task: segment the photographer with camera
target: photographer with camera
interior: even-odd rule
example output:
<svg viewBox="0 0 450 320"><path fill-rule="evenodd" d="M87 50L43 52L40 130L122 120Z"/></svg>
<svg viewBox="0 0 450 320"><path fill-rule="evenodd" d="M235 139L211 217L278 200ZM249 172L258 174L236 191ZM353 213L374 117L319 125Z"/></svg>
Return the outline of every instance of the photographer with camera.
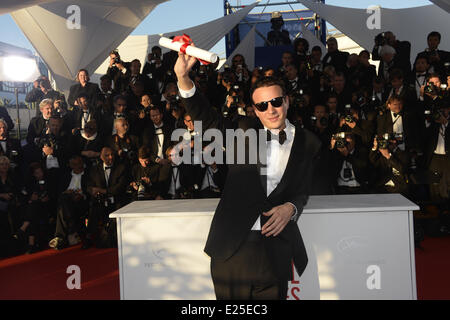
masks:
<svg viewBox="0 0 450 320"><path fill-rule="evenodd" d="M77 83L70 87L69 97L68 97L67 101L70 108L75 108L78 104L77 98L83 93L87 96L88 101L88 105L92 106L96 106L98 97L100 93L100 89L97 83L90 83L89 72L85 69L80 69L77 74L76 79Z"/></svg>
<svg viewBox="0 0 450 320"><path fill-rule="evenodd" d="M123 164L118 161L112 148L104 147L101 151L100 159L103 160L96 166L92 167L89 173L88 184L88 191L91 197L88 216L87 234L83 242L82 249L88 249L95 243L97 247L117 247L116 229L114 219L109 219L109 214L127 204L128 202L126 191L130 181L129 169Z"/></svg>
<svg viewBox="0 0 450 320"><path fill-rule="evenodd" d="M404 74L402 70L397 68L395 68L390 70L389 77L389 84L386 90L390 93L388 97L395 95L400 97L403 101L403 109L408 112L418 114L417 105L417 99L415 90L405 82Z"/></svg>
<svg viewBox="0 0 450 320"><path fill-rule="evenodd" d="M228 92L225 105L222 108L222 113L223 117L228 119L232 122L238 121L238 118L245 116L245 112L246 104L244 100L244 93L239 85L235 84Z"/></svg>
<svg viewBox="0 0 450 320"><path fill-rule="evenodd" d="M410 42L397 40L395 35L390 30L377 35L374 40L375 44L372 53L372 60L376 61L380 61L379 70L379 76L382 76L386 81L388 78L389 72L391 68L398 68L402 70L404 74L408 74L411 70L410 56L411 48Z"/></svg>
<svg viewBox="0 0 450 320"><path fill-rule="evenodd" d="M80 235L83 230L83 223L82 218L87 216L89 206L87 187L87 172L85 172L82 156L76 155L69 160L69 165L70 169L63 172L60 180L56 226L54 237L49 243L49 247L59 250L68 246L72 246L81 242Z"/></svg>
<svg viewBox="0 0 450 320"><path fill-rule="evenodd" d="M333 167L333 183L337 194L356 194L367 193L369 190L369 181L368 154L367 150L364 146L357 144L354 133L342 131L335 134L331 137L330 147L331 153L331 163Z"/></svg>
<svg viewBox="0 0 450 320"><path fill-rule="evenodd" d="M370 163L376 168L373 193L400 193L405 196L407 196L409 191L407 171L410 166L410 156L408 152L401 150L398 146L397 138L391 133L384 133L386 134L377 135L374 139L372 148L369 154Z"/></svg>
<svg viewBox="0 0 450 320"><path fill-rule="evenodd" d="M425 147L424 155L425 161L425 168L429 170L435 181L430 181L430 196L432 201L438 204L448 204L446 209L450 209L448 207L450 195L450 131L449 126L450 116L450 106L448 102L436 106L433 113L433 120L426 130L426 141L428 142Z"/></svg>
<svg viewBox="0 0 450 320"><path fill-rule="evenodd" d="M112 80L109 76L105 74L100 79L100 91L96 106L94 106L95 111L102 116L108 114L113 113L113 98L118 95L118 91L112 88Z"/></svg>
<svg viewBox="0 0 450 320"><path fill-rule="evenodd" d="M94 106L89 105L88 98L85 93L81 93L77 98L77 106L69 113L68 120L72 135L74 135L81 130L83 130L88 122L93 120L98 121L101 116L95 111Z"/></svg>
<svg viewBox="0 0 450 320"><path fill-rule="evenodd" d="M332 81L332 87L330 88L332 93L336 94L336 95L338 99L338 103L337 110L342 113L344 111L344 107L352 102L352 98L351 91L348 84L347 85L347 80L344 73L342 72L337 72L334 77Z"/></svg>
<svg viewBox="0 0 450 320"><path fill-rule="evenodd" d="M371 120L366 119L362 119L361 115L362 111L362 107L356 103L352 105L347 105L343 114L340 118L339 127L340 131L350 132L354 135L353 138L357 140L359 144L369 148L372 142L372 138L375 132L375 115L371 114L370 117ZM364 103L363 101L359 103Z"/></svg>
<svg viewBox="0 0 450 320"><path fill-rule="evenodd" d="M311 130L321 141L324 146L329 145L331 137L333 132L331 127L329 126L328 111L326 106L318 104L314 106L312 115L310 118L310 123L305 123L305 127Z"/></svg>
<svg viewBox="0 0 450 320"><path fill-rule="evenodd" d="M112 50L109 55L110 59L109 64L106 75L107 75L112 79L114 88L117 92L122 93L125 91L128 84L127 79L129 75L130 71L129 71L131 63L122 61L120 56L118 50Z"/></svg>
<svg viewBox="0 0 450 320"><path fill-rule="evenodd" d="M327 53L323 58L322 60L324 67L331 65L335 68L336 71L342 72L345 70L345 66L349 55L349 53L341 51L339 51L338 47L338 43L336 39L337 38L331 37L327 39Z"/></svg>
<svg viewBox="0 0 450 320"><path fill-rule="evenodd" d="M175 82L169 82L165 87L161 103L165 103L164 114L163 116L166 123L170 123L174 128L183 128L184 126L183 120L183 116L185 112L184 106L182 104L178 94L178 88Z"/></svg>
<svg viewBox="0 0 450 320"><path fill-rule="evenodd" d="M142 72L142 74L147 75L151 79L157 84L162 82L163 76L165 72L162 61L162 49L158 46L153 46L147 56L147 60L144 65ZM162 93L158 89L158 94ZM160 88L162 87L157 87Z"/></svg>
<svg viewBox="0 0 450 320"><path fill-rule="evenodd" d="M233 56L232 60L231 71L233 71L235 75L235 81L245 90L250 88L248 86L249 84L251 72L248 69L247 65L246 65L244 56L240 54L237 54Z"/></svg>
<svg viewBox="0 0 450 320"><path fill-rule="evenodd" d="M138 149L138 163L133 166L132 171L132 181L130 184L129 191L132 195L132 199L137 200L158 200L163 199L160 195L161 191L160 180L160 166L152 164L151 156L151 152L149 148L145 146Z"/></svg>
<svg viewBox="0 0 450 320"><path fill-rule="evenodd" d="M118 118L114 120L114 125L116 130L115 134L107 138L104 145L110 147L114 151L117 156L117 161L122 163L127 166L131 168L137 161L137 153L139 146L139 138L129 133L129 125L127 119L123 118Z"/></svg>
<svg viewBox="0 0 450 320"><path fill-rule="evenodd" d="M104 145L104 142L101 137L97 130L97 123L94 119L85 124L84 130L79 130L73 135L69 138L69 145L72 147L69 149L70 157L81 156L87 171L99 161L100 152Z"/></svg>
<svg viewBox="0 0 450 320"><path fill-rule="evenodd" d="M428 46L424 51L419 53L416 59L420 56L425 56L427 59L431 67L430 73L437 73L440 77L445 77L449 75L449 70L446 64L450 63L450 52L439 49L439 45L441 41L441 35L438 31L434 31L429 33L427 37L427 42Z"/></svg>
<svg viewBox="0 0 450 320"><path fill-rule="evenodd" d="M397 147L403 151L414 153L418 153L421 149L421 142L420 138L422 135L422 131L423 125L421 126L416 114L408 111L404 109L404 103L402 98L394 94L390 97L388 99L386 104L388 109L385 113L377 116L377 134L380 136L386 133L393 134L397 137Z"/></svg>

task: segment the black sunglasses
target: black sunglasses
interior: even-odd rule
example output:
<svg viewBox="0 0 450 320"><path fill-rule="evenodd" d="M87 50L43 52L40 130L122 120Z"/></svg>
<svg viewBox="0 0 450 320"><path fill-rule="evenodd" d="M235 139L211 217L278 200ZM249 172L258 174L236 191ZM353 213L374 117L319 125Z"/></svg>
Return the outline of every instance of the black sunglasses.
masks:
<svg viewBox="0 0 450 320"><path fill-rule="evenodd" d="M273 98L272 100L268 101L266 101L255 104L254 105L258 111L263 112L267 110L268 109L268 105L270 102L272 106L276 108L278 108L282 106L284 98L284 96L280 96L282 97Z"/></svg>

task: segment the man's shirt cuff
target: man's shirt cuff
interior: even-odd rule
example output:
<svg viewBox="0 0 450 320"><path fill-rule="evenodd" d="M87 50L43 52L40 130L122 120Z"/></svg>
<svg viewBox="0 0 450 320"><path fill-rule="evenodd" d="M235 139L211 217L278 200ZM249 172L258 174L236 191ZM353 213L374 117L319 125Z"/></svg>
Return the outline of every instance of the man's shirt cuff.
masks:
<svg viewBox="0 0 450 320"><path fill-rule="evenodd" d="M194 96L195 92L196 92L196 88L193 82L192 81L193 87L193 88L187 91L182 89L178 87L180 96L183 98L187 98L186 99L191 97Z"/></svg>

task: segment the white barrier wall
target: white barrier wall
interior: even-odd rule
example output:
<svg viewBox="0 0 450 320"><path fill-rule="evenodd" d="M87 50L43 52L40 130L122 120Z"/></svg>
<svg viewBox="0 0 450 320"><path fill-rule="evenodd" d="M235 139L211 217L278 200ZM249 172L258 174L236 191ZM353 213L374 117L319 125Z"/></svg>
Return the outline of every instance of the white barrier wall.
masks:
<svg viewBox="0 0 450 320"><path fill-rule="evenodd" d="M301 278L296 274L290 283L288 295L290 299L417 299L416 290L412 210L419 209L416 205L398 194L382 195L312 196L298 222L308 253L309 263ZM219 199L194 200L138 201L130 204L111 214L118 222L119 259L121 299L215 299L210 273L209 258L203 251L212 217Z"/></svg>

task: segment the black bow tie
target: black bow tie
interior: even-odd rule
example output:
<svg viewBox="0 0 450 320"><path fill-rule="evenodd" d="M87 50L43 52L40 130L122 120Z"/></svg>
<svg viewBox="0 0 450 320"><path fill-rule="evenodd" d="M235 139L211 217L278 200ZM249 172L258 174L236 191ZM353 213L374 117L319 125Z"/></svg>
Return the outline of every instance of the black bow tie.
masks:
<svg viewBox="0 0 450 320"><path fill-rule="evenodd" d="M426 73L417 73L417 77L425 77L426 75Z"/></svg>
<svg viewBox="0 0 450 320"><path fill-rule="evenodd" d="M392 112L393 116L396 117L401 116L401 112L397 113Z"/></svg>
<svg viewBox="0 0 450 320"><path fill-rule="evenodd" d="M280 131L278 135L274 134L269 130L267 130L267 141L275 140L279 142L280 145L284 144L287 138L286 132L283 130Z"/></svg>
<svg viewBox="0 0 450 320"><path fill-rule="evenodd" d="M105 169L105 171L113 168L111 167L113 166L106 166Z"/></svg>
<svg viewBox="0 0 450 320"><path fill-rule="evenodd" d="M114 117L118 118L119 117L124 117L124 114L122 113L114 113Z"/></svg>

